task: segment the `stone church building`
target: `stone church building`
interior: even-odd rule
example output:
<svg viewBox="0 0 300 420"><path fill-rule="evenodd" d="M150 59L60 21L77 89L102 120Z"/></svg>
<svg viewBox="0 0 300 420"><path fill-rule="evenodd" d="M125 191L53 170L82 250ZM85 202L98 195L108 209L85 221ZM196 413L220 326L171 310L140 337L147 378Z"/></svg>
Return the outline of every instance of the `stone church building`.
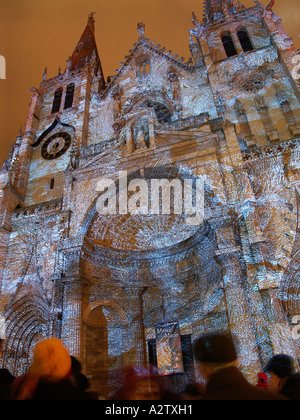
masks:
<svg viewBox="0 0 300 420"><path fill-rule="evenodd" d="M106 396L118 387L118 373L123 366L153 364L176 383L190 381L196 374L193 358L193 342L201 334L218 331L232 334L239 356L239 365L249 380L255 383L258 373L273 354L288 353L300 362L298 318L300 314L298 269L300 261L299 211L300 101L299 83L293 75L297 52L271 5L266 8L257 0L251 9L231 0L219 1L205 0L203 21L192 15L193 27L190 31L190 59L181 58L147 38L144 23L138 23L137 41L115 74L105 79L95 39L95 15L90 15L85 29L64 71L49 79L46 70L39 88L34 88L25 129L18 137L0 173L0 315L5 318L6 338L3 364L17 376L28 369L35 344L47 336L61 337L73 356L78 357L95 390ZM185 213L155 214L120 212L100 214L96 202L104 191L99 192L99 181L106 178L115 181L117 201L124 192L119 181L120 173L126 173L132 188L124 189L139 209L139 179L148 185L154 179L175 180L204 179L204 220L199 225L188 225Z"/></svg>

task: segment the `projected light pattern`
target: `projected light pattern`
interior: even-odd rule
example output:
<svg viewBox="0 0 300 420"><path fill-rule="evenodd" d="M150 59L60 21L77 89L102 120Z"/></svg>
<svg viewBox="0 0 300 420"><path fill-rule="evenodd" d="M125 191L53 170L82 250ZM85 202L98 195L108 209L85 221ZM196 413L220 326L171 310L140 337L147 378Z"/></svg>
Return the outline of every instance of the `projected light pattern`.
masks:
<svg viewBox="0 0 300 420"><path fill-rule="evenodd" d="M119 387L119 371L126 366L155 364L163 375L177 375L183 386L197 376L193 360L193 342L201 334L213 332L232 333L237 349L240 367L250 381L256 382L258 373L274 353L289 353L296 361L300 358L298 329L299 306L299 167L300 113L298 84L291 76L296 54L289 42L280 20L272 10L265 10L259 2L250 10L227 2L206 2L206 18L201 24L193 14L194 27L190 32L191 58L187 61L146 39L144 24L138 24L138 40L115 75L105 82L94 36L95 24L92 14L78 45L68 62L64 73L50 79L45 75L39 89L34 89L25 131L20 135L0 173L1 237L0 245L1 313L5 320L6 346L2 363L15 374L21 374L28 368L35 343L48 336L60 336L73 355L80 359L94 389L106 397ZM108 206L112 198L121 203L124 192L137 211L146 199L137 183L136 190L120 188L119 174L127 172L127 182L144 180L147 188L153 179L175 180L204 179L204 220L199 225L186 225L186 215L175 211L175 191L168 190L172 202L170 214L132 214L115 206L116 214L99 214L99 181L110 178L116 185L113 196L107 196L104 204ZM224 24L235 42L236 54L228 58L222 42ZM245 52L234 36L245 24L253 50ZM72 108L62 109L67 89L72 83ZM60 108L53 113L54 94L61 87ZM164 197L160 197L158 208L162 209Z"/></svg>

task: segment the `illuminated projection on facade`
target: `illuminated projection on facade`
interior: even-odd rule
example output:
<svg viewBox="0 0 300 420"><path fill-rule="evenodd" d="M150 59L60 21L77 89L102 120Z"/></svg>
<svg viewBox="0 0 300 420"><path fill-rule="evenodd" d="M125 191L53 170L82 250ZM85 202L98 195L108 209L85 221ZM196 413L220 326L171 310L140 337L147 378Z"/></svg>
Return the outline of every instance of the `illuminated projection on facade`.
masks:
<svg viewBox="0 0 300 420"><path fill-rule="evenodd" d="M118 386L115 371L127 365L155 364L162 374L173 374L188 382L194 374L193 343L199 335L215 331L231 332L238 350L240 367L249 379L255 383L258 373L274 353L287 353L299 360L299 334L294 334L300 314L298 273L300 260L298 220L299 208L300 106L299 80L293 76L298 55L278 16L259 2L249 9L237 2L227 1L205 1L205 18L201 23L193 13L193 27L190 31L190 58L182 59L146 38L145 24L138 24L137 41L115 75L105 79L95 41L95 23L93 13L64 71L49 79L46 72L38 89L32 89L32 98L25 130L18 137L0 173L0 272L1 286L0 309L6 328L6 346L2 362L15 374L22 374L28 367L34 345L45 336L61 337L75 357L79 357L94 389L106 396ZM197 208L196 180L202 180L203 217L199 223L186 223L193 213L185 211L185 203L174 186L183 184L190 181L190 208ZM164 194L157 199L156 212L149 211L152 193L147 188L155 180L163 180L170 199L170 211L163 212ZM115 183L112 195L101 183L105 178ZM99 212L99 199L103 207L113 206L114 212ZM120 174L126 173L126 184L121 185ZM128 203L120 209L119 202Z"/></svg>

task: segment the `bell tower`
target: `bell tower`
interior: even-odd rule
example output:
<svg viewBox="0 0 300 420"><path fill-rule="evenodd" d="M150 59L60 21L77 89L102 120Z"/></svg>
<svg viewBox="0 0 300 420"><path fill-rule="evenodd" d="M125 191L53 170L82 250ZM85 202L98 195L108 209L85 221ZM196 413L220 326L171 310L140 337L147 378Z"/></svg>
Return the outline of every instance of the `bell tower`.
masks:
<svg viewBox="0 0 300 420"><path fill-rule="evenodd" d="M101 92L106 87L95 38L95 24L94 13L91 13L84 31L72 54L69 58L64 72L59 69L57 76L48 79L47 68L46 68L39 89L34 88L25 130L19 136L8 163L14 182L21 194L16 204L27 206L31 206L50 201L60 199L63 195L65 180L65 172L69 166L75 168L79 153L79 149L87 145L90 102L92 96Z"/></svg>
<svg viewBox="0 0 300 420"><path fill-rule="evenodd" d="M288 36L280 19L273 10L274 2L265 7L258 0L253 7L247 8L239 2L212 0L204 0L204 15L201 23L194 14L193 21L195 28L190 31L193 57L196 65L196 57L203 57L204 62L220 116L224 117L236 125L240 147L243 152L250 152L256 148L278 144L295 138L300 133L299 118L299 90L291 76L293 59L296 53L292 40ZM285 101L281 99L279 92L285 92Z"/></svg>

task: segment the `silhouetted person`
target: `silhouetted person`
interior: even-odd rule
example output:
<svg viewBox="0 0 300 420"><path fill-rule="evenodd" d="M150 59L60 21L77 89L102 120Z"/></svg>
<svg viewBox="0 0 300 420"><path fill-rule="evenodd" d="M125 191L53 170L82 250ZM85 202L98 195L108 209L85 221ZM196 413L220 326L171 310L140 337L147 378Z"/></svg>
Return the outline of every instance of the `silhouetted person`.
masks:
<svg viewBox="0 0 300 420"><path fill-rule="evenodd" d="M0 400L6 400L10 399L11 385L13 382L15 378L7 369L0 369ZM1 363L2 355L2 351L3 341L4 340L0 339L0 361Z"/></svg>
<svg viewBox="0 0 300 420"><path fill-rule="evenodd" d="M282 400L286 399L282 395L272 393L268 391L257 388L249 383L238 368L237 354L232 339L224 335L207 335L199 338L195 343L194 348L195 357L198 364L198 369L202 376L207 380L206 391L206 399L211 400Z"/></svg>
<svg viewBox="0 0 300 420"><path fill-rule="evenodd" d="M72 371L71 380L76 387L84 391L89 389L90 385L88 378L82 373L82 368L81 364L79 360L73 356L71 356L71 361Z"/></svg>
<svg viewBox="0 0 300 420"><path fill-rule="evenodd" d="M271 358L266 367L265 370L269 375L268 388L270 391L280 393L288 398L292 400L300 400L300 375L294 373L294 363L293 359L289 356L284 354L279 354L281 355L276 355Z"/></svg>

